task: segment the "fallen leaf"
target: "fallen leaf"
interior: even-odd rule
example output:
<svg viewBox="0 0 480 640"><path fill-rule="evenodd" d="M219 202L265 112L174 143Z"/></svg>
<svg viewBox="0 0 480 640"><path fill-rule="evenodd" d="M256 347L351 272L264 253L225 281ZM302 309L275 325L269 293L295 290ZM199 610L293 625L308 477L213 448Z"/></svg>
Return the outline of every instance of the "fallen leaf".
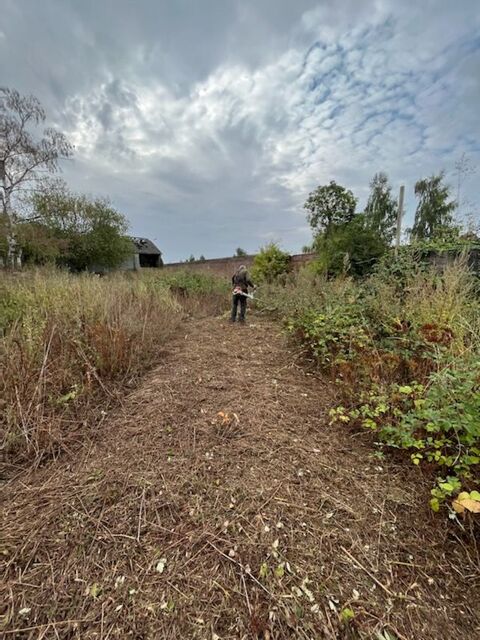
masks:
<svg viewBox="0 0 480 640"><path fill-rule="evenodd" d="M165 558L161 558L158 562L156 566L156 571L161 574L164 572L167 563L167 559Z"/></svg>
<svg viewBox="0 0 480 640"><path fill-rule="evenodd" d="M462 492L453 500L452 505L454 509L457 513L462 513L466 510L473 513L480 513L480 500L472 499L471 494L466 492Z"/></svg>

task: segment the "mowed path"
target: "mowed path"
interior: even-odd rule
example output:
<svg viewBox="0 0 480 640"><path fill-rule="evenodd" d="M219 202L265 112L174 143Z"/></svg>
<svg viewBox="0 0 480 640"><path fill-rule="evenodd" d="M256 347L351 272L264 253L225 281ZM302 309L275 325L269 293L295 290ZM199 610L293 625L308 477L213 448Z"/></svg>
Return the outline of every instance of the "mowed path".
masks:
<svg viewBox="0 0 480 640"><path fill-rule="evenodd" d="M287 345L278 325L251 315L249 327L230 326L220 319L189 320L160 356L158 365L115 413L108 415L89 449L51 463L34 474L14 479L4 487L2 551L6 569L3 593L6 615L5 638L146 639L363 638L456 639L477 637L480 632L478 570L476 551L457 539L429 513L419 470L374 457L369 436L329 426L328 410L334 403L332 387L301 364L299 357Z"/></svg>

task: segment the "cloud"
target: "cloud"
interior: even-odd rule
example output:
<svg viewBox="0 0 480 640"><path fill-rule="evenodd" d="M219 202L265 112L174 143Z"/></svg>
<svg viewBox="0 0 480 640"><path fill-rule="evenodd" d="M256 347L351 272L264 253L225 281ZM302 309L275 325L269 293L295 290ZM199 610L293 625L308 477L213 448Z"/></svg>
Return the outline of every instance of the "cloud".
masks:
<svg viewBox="0 0 480 640"><path fill-rule="evenodd" d="M309 241L302 205L310 189L333 178L353 189L363 203L367 197L369 180L377 170L387 170L395 188L406 183L410 216L414 206L411 196L415 179L443 168L450 169L464 150L477 163L480 159L478 109L480 94L478 71L480 63L479 16L474 0L462 2L462 12L447 1L399 4L389 0L283 3L271 0L199 3L183 0L177 3L81 2L45 0L41 12L32 0L6 3L7 26L0 48L15 52L15 64L0 70L10 85L39 95L55 123L69 134L76 147L75 159L65 168L68 179L77 189L110 195L115 205L129 215L134 233L154 236L172 260L191 254L227 255L240 245L251 251L272 236L292 251ZM19 37L33 42L30 54L18 44Z"/></svg>

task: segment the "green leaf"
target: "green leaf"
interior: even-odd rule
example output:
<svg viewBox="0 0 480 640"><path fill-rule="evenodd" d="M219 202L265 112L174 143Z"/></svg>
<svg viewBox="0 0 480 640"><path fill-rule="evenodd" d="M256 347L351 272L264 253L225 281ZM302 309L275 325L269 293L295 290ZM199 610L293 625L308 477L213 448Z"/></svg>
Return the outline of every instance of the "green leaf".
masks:
<svg viewBox="0 0 480 640"><path fill-rule="evenodd" d="M351 608L347 607L341 611L340 616L342 622L347 623L355 617L354 611Z"/></svg>
<svg viewBox="0 0 480 640"><path fill-rule="evenodd" d="M407 395L411 395L413 392L414 391L412 387L408 385L404 385L406 386L400 386L398 390L401 393Z"/></svg>
<svg viewBox="0 0 480 640"><path fill-rule="evenodd" d="M439 499L434 497L430 501L430 505L431 509L435 512L438 512L440 508L440 504Z"/></svg>
<svg viewBox="0 0 480 640"><path fill-rule="evenodd" d="M102 591L102 587L99 584L95 583L89 588L89 594L91 597L96 598L100 595Z"/></svg>
<svg viewBox="0 0 480 640"><path fill-rule="evenodd" d="M259 576L261 578L266 578L268 574L268 567L267 563L264 562L260 567Z"/></svg>
<svg viewBox="0 0 480 640"><path fill-rule="evenodd" d="M282 563L276 567L274 571L274 573L277 578L281 578L283 577L285 573L284 564Z"/></svg>
<svg viewBox="0 0 480 640"><path fill-rule="evenodd" d="M454 486L449 482L442 482L444 483L439 483L439 486L444 492L449 493L453 492L454 488Z"/></svg>

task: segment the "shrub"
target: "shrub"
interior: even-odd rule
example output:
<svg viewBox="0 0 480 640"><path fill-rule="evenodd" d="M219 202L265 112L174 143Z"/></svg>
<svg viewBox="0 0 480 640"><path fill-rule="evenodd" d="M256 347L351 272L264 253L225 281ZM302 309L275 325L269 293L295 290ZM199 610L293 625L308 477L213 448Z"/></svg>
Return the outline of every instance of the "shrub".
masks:
<svg viewBox="0 0 480 640"><path fill-rule="evenodd" d="M382 389L375 387L362 394L360 403L349 411L342 407L332 410L331 415L334 421L357 424L376 432L380 441L389 447L403 449L409 452L412 462L417 466L423 461L433 464L436 474L436 484L432 491L431 507L437 512L442 501L462 489L462 483L473 484L473 476L480 462L480 365L477 359L470 356L461 359L437 372L430 373L424 385L413 381L407 385L392 384Z"/></svg>
<svg viewBox="0 0 480 640"><path fill-rule="evenodd" d="M361 282L345 278L334 280L319 279L306 269L297 277L292 276L285 287L268 287L263 294L264 302L285 315L287 330L307 348L323 370L331 374L341 388L345 405L332 410L332 420L373 430L382 445L407 451L414 464L427 464L435 479L432 491L432 508L437 509L446 497L456 495L462 488L473 489L477 480L480 457L480 307L477 281L461 261L448 267L441 273L431 267L420 265L410 256L403 256L397 264L380 263L372 276Z"/></svg>
<svg viewBox="0 0 480 640"><path fill-rule="evenodd" d="M183 308L191 314L212 314L221 312L224 308L226 299L230 289L230 282L215 275L193 272L185 269L176 271L164 270L153 273L149 279L153 286L166 286L176 299L181 302Z"/></svg>
<svg viewBox="0 0 480 640"><path fill-rule="evenodd" d="M255 281L262 282L272 283L280 276L284 276L289 272L290 262L290 257L288 253L284 252L274 243L270 243L263 247L255 257L252 270L252 277Z"/></svg>
<svg viewBox="0 0 480 640"><path fill-rule="evenodd" d="M315 263L317 271L331 276L343 274L348 274L356 277L364 276L372 271L376 263L387 249L386 242L377 231L366 226L364 215L358 214L348 223L333 227L329 232L318 235L314 242L314 247L318 257Z"/></svg>

